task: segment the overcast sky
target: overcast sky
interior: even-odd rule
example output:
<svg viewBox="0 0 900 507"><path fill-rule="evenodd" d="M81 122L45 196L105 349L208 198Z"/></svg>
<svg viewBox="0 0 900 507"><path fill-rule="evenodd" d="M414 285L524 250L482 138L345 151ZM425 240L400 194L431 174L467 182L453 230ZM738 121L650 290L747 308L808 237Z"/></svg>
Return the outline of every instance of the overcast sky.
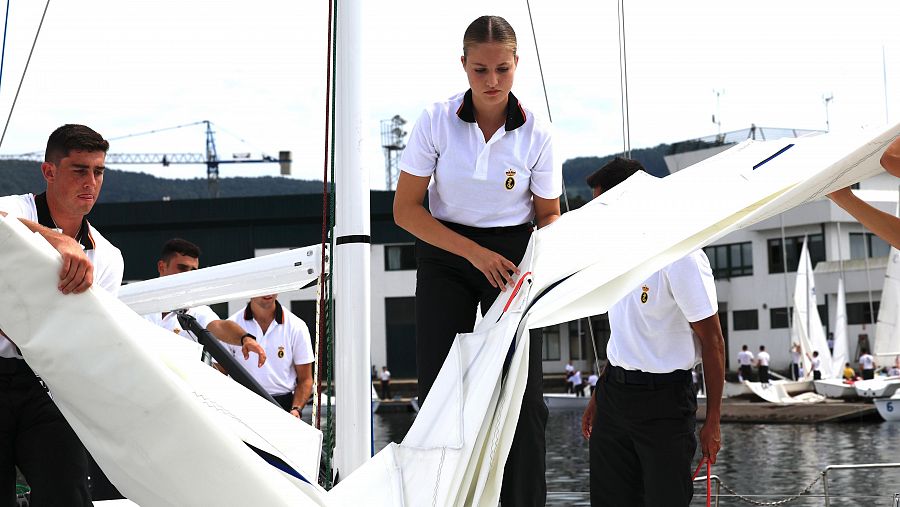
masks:
<svg viewBox="0 0 900 507"><path fill-rule="evenodd" d="M64 122L87 123L108 138L206 120L215 124L220 159L242 152L276 154L280 150L292 150L295 178L320 179L323 163L327 2L266 0L250 2L179 0L81 0L52 2L0 154L41 151L50 131ZM832 131L865 127L900 121L900 4L897 0L842 2L763 0L745 3L699 0L688 2L625 0L631 146L637 148L714 134L719 128L710 120L717 108L715 90L722 91L718 108L722 131L758 126L825 129L824 96L833 96L829 109ZM546 115L535 50L525 1L473 1L371 0L363 5L363 162L371 172L371 188L384 187L384 160L380 145L379 121L397 114L413 122L427 104L468 88L459 60L462 34L469 21L485 13L505 16L518 32L520 61L514 91L531 108ZM608 0L530 0L560 157L608 155L622 149L616 2ZM5 122L43 7L43 1L12 2L0 92L0 122ZM157 134L113 141L111 152L202 152L205 148L204 127L196 126ZM146 166L121 166L168 177L205 177L204 166ZM222 165L221 176L278 174L274 163L241 167Z"/></svg>

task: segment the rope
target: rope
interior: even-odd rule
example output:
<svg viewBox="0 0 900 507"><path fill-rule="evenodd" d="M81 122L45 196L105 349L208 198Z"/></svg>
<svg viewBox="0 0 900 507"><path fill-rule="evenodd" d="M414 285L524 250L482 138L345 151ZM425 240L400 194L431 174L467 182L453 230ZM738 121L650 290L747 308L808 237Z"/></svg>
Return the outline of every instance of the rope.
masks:
<svg viewBox="0 0 900 507"><path fill-rule="evenodd" d="M630 126L627 81L627 60L625 38L625 25L624 0L617 1L617 10L619 26L620 59L619 63L620 71L620 95L622 103L622 119L623 141L623 155L628 158L631 158L630 137Z"/></svg>
<svg viewBox="0 0 900 507"><path fill-rule="evenodd" d="M2 134L0 134L0 147L4 139L20 92L34 51L49 5L50 0L47 0L38 26L32 46L29 52L27 60L12 103Z"/></svg>
<svg viewBox="0 0 900 507"><path fill-rule="evenodd" d="M8 18L9 14L10 0L7 0L3 34L2 47L2 52L0 52L0 82L2 82L2 72L4 67L5 55L6 42L7 38Z"/></svg>
<svg viewBox="0 0 900 507"><path fill-rule="evenodd" d="M708 457L703 456L700 461L692 476L692 481L696 478L702 466L706 463L706 481L707 487L706 506L710 507L711 503L711 469L712 465Z"/></svg>
<svg viewBox="0 0 900 507"><path fill-rule="evenodd" d="M527 8L534 41L537 59L545 100L549 120L552 124L552 118L546 86L538 47L532 14L530 6L530 1L526 0L526 4Z"/></svg>
<svg viewBox="0 0 900 507"><path fill-rule="evenodd" d="M120 136L107 139L108 141L112 141L151 134L193 126L207 123L204 121L197 121L197 122L158 129Z"/></svg>
<svg viewBox="0 0 900 507"><path fill-rule="evenodd" d="M323 168L323 194L322 261L323 271L319 283L321 290L317 323L319 335L318 343L319 355L316 376L317 397L316 404L316 425L323 433L322 472L320 478L321 485L326 489L333 487L333 452L335 445L335 427L333 408L334 355L333 350L333 313L332 270L333 262L328 263L327 274L324 269L327 259L326 252L334 252L334 236L330 229L334 223L334 203L330 196L334 191L334 178L335 162L334 158L335 140L334 124L331 120L335 113L335 89L332 63L336 60L336 30L337 4L334 0L329 3L329 19L327 35L327 54L325 116L325 154ZM325 392L330 398L326 407L325 428L322 428L321 415L321 401L322 393L321 370L325 371Z"/></svg>

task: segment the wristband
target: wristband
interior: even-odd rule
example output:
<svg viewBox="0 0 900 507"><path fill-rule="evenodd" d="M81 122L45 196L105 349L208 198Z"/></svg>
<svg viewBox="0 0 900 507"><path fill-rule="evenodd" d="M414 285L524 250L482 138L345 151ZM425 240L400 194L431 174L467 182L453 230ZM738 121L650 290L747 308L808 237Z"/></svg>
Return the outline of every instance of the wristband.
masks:
<svg viewBox="0 0 900 507"><path fill-rule="evenodd" d="M291 411L295 410L299 412L297 413L302 413L303 406L293 406L291 409Z"/></svg>
<svg viewBox="0 0 900 507"><path fill-rule="evenodd" d="M249 338L248 337L255 340L255 336L249 333L247 333L241 336L241 347L242 345L243 347L245 338Z"/></svg>

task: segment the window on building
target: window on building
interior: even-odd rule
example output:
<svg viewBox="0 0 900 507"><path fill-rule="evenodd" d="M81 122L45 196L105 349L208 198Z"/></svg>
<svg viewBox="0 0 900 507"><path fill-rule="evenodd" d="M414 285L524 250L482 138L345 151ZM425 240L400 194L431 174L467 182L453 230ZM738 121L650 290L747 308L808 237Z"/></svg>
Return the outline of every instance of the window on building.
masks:
<svg viewBox="0 0 900 507"><path fill-rule="evenodd" d="M870 324L874 323L880 307L880 302L874 301L870 308L869 302L849 303L846 304L847 319L847 323L853 325L866 324Z"/></svg>
<svg viewBox="0 0 900 507"><path fill-rule="evenodd" d="M770 329L788 328L790 324L790 320L788 318L788 312L793 310L792 306L788 309L782 308L770 308ZM817 305L817 309L821 323L825 326L828 321L827 317L828 313L826 305Z"/></svg>
<svg viewBox="0 0 900 507"><path fill-rule="evenodd" d="M770 274L783 273L786 258L787 272L796 272L804 240L804 236L795 236L785 238L784 249L782 246L782 242L781 238L768 239L768 265ZM809 252L812 267L814 268L818 262L825 260L825 252L824 237L822 233L807 235Z"/></svg>
<svg viewBox="0 0 900 507"><path fill-rule="evenodd" d="M413 270L416 269L415 248L415 244L399 244L395 245L385 245L384 249L385 271Z"/></svg>
<svg viewBox="0 0 900 507"><path fill-rule="evenodd" d="M710 262L713 273L716 278L730 278L740 276L748 276L753 274L752 246L751 242L744 242L731 244L708 246L704 250Z"/></svg>
<svg viewBox="0 0 900 507"><path fill-rule="evenodd" d="M590 346L588 339L589 332L587 328L587 322L584 318L579 320L568 322L569 336L569 355L571 360L589 360L588 353Z"/></svg>
<svg viewBox="0 0 900 507"><path fill-rule="evenodd" d="M887 257L890 253L890 245L880 238L872 233L850 233L849 237L850 243L850 259L861 259L879 257Z"/></svg>
<svg viewBox="0 0 900 507"><path fill-rule="evenodd" d="M756 330L759 328L758 323L758 310L755 309L751 310L739 310L733 311L733 328L735 331L744 330Z"/></svg>
<svg viewBox="0 0 900 507"><path fill-rule="evenodd" d="M317 301L313 300L292 300L290 303L290 311L305 322L313 338L316 334L316 309Z"/></svg>
<svg viewBox="0 0 900 507"><path fill-rule="evenodd" d="M542 360L547 361L556 361L560 360L560 338L559 325L547 327L542 329L542 337L543 345Z"/></svg>

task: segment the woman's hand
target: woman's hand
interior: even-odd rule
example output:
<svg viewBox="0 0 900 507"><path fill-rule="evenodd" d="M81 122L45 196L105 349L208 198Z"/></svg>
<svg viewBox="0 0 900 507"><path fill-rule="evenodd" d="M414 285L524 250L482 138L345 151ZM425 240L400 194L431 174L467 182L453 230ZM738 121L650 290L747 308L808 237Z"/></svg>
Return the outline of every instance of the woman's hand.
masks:
<svg viewBox="0 0 900 507"><path fill-rule="evenodd" d="M491 285L496 288L500 288L501 291L505 291L506 285L514 281L519 272L516 265L501 255L483 247L477 246L465 257L470 263L485 275Z"/></svg>

